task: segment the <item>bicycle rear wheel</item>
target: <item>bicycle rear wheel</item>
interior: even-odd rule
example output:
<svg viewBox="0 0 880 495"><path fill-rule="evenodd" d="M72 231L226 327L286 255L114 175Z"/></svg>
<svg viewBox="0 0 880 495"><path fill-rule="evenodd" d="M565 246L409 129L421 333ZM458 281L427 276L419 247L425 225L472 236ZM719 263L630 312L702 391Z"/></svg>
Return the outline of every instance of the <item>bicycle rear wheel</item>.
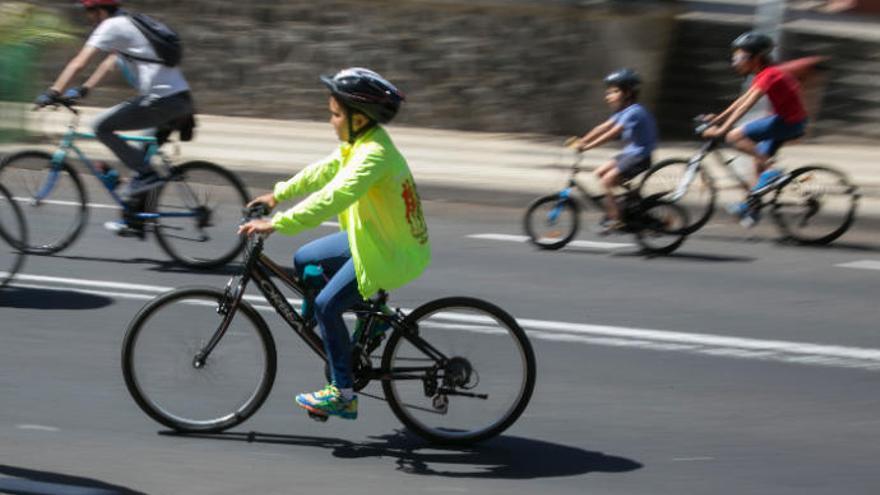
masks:
<svg viewBox="0 0 880 495"><path fill-rule="evenodd" d="M829 243L841 236L851 225L855 219L858 197L855 186L851 184L843 173L825 166L805 166L792 171L789 179L778 189L773 197L771 213L774 220L787 237L804 244L820 245Z"/></svg>
<svg viewBox="0 0 880 495"><path fill-rule="evenodd" d="M393 412L406 427L429 441L444 444L468 444L496 436L509 427L522 414L532 395L535 381L535 360L532 348L524 332L510 315L497 306L481 300L463 297L453 297L432 301L414 310L390 336L382 356L383 391Z"/></svg>
<svg viewBox="0 0 880 495"><path fill-rule="evenodd" d="M210 288L183 288L162 295L147 304L135 317L127 329L122 348L122 368L127 388L137 404L146 414L161 424L180 432L218 432L240 424L257 411L267 397L274 382L276 370L276 351L274 341L264 321L251 305L242 300L235 315L229 315L230 325L216 346L201 364L198 360L199 355L226 317L217 310L226 297L223 291Z"/></svg>
<svg viewBox="0 0 880 495"><path fill-rule="evenodd" d="M69 164L64 163L59 167L53 166L51 154L41 151L22 151L5 157L0 164L0 181L4 184L20 207L28 225L28 241L25 247L28 252L39 254L50 254L58 252L67 247L77 238L84 228L87 217L87 197L85 189L80 178Z"/></svg>
<svg viewBox="0 0 880 495"><path fill-rule="evenodd" d="M649 169L640 182L638 191L642 198L668 201L686 181L690 180L689 184L683 195L674 202L687 212L689 223L686 229L688 233L692 233L705 225L714 213L716 203L717 191L713 179L702 167L697 171L692 173L692 177L688 177L689 161L685 159L676 158L662 161L654 165Z"/></svg>
<svg viewBox="0 0 880 495"><path fill-rule="evenodd" d="M578 207L572 199L555 194L537 198L527 209L524 218L524 230L533 244L542 249L553 250L562 248L571 241L576 234L579 226Z"/></svg>
<svg viewBox="0 0 880 495"><path fill-rule="evenodd" d="M156 221L156 233L159 244L173 259L186 266L203 269L220 266L230 261L240 253L244 246L244 238L236 233L237 223L249 198L246 188L235 174L213 163L201 161L192 161L173 167L172 177L158 192L156 203L153 208L160 216Z"/></svg>
<svg viewBox="0 0 880 495"><path fill-rule="evenodd" d="M6 286L23 265L25 255L23 250L27 244L27 234L25 220L18 204L13 200L11 195L4 186L0 183L0 242L0 280L0 289Z"/></svg>
<svg viewBox="0 0 880 495"><path fill-rule="evenodd" d="M677 203L644 199L639 221L643 228L636 232L637 242L646 253L663 255L671 253L683 244L690 230L687 212L682 206Z"/></svg>

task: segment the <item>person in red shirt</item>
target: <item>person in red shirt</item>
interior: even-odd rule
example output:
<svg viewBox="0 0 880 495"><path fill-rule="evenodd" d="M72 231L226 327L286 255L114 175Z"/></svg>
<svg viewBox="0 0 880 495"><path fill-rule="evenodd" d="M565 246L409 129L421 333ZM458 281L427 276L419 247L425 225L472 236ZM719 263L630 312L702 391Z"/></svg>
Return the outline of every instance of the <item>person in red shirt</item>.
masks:
<svg viewBox="0 0 880 495"><path fill-rule="evenodd" d="M729 144L753 157L757 179L751 192L765 189L781 176L781 171L769 168L771 160L783 143L803 135L807 119L799 84L793 76L773 65L771 55L774 44L770 36L755 32L747 32L735 39L732 44L732 66L741 75L755 75L750 88L720 114L707 116L710 127L702 133L704 138L724 137ZM766 94L773 110L770 115L754 120L734 129L734 124L741 118ZM731 207L731 212L740 216L750 225L758 219L748 211L745 202Z"/></svg>

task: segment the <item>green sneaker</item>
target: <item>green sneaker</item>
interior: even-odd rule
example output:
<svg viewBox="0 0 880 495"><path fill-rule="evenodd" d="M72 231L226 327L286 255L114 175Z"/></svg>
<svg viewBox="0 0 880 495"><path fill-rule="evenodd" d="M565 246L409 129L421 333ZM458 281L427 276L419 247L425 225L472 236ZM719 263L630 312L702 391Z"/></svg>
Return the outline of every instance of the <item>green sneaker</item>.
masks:
<svg viewBox="0 0 880 495"><path fill-rule="evenodd" d="M295 397L297 405L313 414L320 416L337 416L347 419L353 420L357 418L357 396L353 396L350 400L346 400L336 386L332 384L329 384L321 390L316 392L300 394Z"/></svg>

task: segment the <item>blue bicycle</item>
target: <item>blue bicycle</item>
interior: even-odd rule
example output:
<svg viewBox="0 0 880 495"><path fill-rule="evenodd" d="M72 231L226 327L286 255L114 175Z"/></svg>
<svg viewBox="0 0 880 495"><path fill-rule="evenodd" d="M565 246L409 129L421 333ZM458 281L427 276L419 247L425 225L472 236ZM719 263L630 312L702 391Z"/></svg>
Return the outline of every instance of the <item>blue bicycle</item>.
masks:
<svg viewBox="0 0 880 495"><path fill-rule="evenodd" d="M244 247L244 238L236 234L237 221L250 196L241 180L233 173L215 164L204 161L191 161L175 166L161 150L155 137L130 135L122 136L126 141L140 143L146 147L145 161L149 163L157 156L162 184L148 193L124 199L116 190L119 180L102 164L93 162L74 142L79 139L96 139L93 133L77 132L80 112L69 102L60 102L73 116L54 154L39 150L23 150L7 156L0 163L0 179L23 209L29 228L29 241L25 247L28 252L38 254L53 254L70 246L82 232L87 222L89 208L121 208L123 218L131 225L137 225L142 234L153 231L161 248L172 258L187 267L208 268L224 265L238 255ZM86 185L89 181L103 186L116 205L89 204ZM72 152L91 173L79 175L67 160Z"/></svg>

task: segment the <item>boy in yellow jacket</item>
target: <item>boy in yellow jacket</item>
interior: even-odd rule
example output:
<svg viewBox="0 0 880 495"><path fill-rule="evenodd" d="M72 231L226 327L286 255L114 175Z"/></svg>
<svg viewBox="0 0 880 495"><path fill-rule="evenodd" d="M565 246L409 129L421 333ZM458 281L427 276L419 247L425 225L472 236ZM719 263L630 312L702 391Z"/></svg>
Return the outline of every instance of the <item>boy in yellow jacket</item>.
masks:
<svg viewBox="0 0 880 495"><path fill-rule="evenodd" d="M246 234L279 232L286 235L294 235L317 226L337 214L342 231L314 241L300 248L294 256L294 266L300 277L306 265L319 265L330 279L315 299L315 317L321 330L333 381L320 391L298 395L295 400L299 406L319 415L334 415L349 419L357 418L357 398L353 391L350 336L341 315L361 299L370 297L380 289L393 290L417 278L430 262L430 248L427 229L413 177L405 160L381 125L392 120L404 99L400 91L377 73L364 68L351 68L321 79L331 92L329 100L330 121L342 143L330 156L310 165L288 180L275 185L273 192L256 198L251 204L264 203L273 208L281 201L311 193L306 199L284 212L277 213L269 220L254 220L242 226L239 232Z"/></svg>

